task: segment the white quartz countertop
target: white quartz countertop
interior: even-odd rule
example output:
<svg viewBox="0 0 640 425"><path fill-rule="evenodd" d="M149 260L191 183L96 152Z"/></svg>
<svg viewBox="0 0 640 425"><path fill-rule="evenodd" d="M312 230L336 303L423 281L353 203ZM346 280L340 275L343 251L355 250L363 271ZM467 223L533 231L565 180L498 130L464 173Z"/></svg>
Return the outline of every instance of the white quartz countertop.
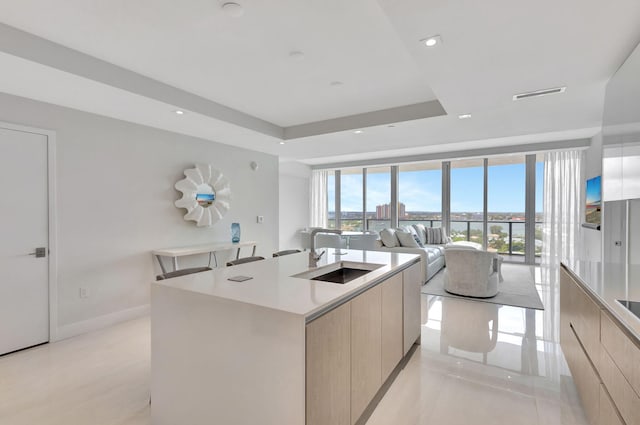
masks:
<svg viewBox="0 0 640 425"><path fill-rule="evenodd" d="M640 319L616 300L627 300L640 302L640 282L632 279L626 284L624 268L617 264L610 264L601 262L577 260L578 261L563 261L564 266L601 305L606 310L625 328L631 336L635 337L636 342L640 344ZM629 276L640 276L640 268L636 265L630 265Z"/></svg>
<svg viewBox="0 0 640 425"><path fill-rule="evenodd" d="M419 261L419 255L376 251L342 250L346 255L335 255L336 249L325 249L327 251L318 263L318 268L343 261L379 264L383 266L345 284L341 284L305 279L291 276L311 270L308 266L308 252L304 252L230 267L220 268L214 270L156 282L152 284L169 287L254 305L309 317L328 309L355 294L379 282ZM231 282L227 278L240 275L253 278L243 282Z"/></svg>

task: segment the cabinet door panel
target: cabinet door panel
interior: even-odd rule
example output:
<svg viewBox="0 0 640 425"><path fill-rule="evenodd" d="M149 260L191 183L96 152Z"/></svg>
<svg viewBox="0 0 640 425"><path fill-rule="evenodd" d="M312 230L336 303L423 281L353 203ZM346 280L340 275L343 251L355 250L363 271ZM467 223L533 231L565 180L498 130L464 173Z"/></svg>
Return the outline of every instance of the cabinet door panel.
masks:
<svg viewBox="0 0 640 425"><path fill-rule="evenodd" d="M350 323L351 317L351 303L347 303L308 324L306 328L306 425L347 425L351 424L350 409L350 398L351 394L350 383L351 356L350 351L351 329Z"/></svg>
<svg viewBox="0 0 640 425"><path fill-rule="evenodd" d="M403 355L406 355L416 340L420 337L421 331L421 288L422 284L421 280L422 272L421 273L422 262L413 265L403 272L403 298L404 318Z"/></svg>
<svg viewBox="0 0 640 425"><path fill-rule="evenodd" d="M605 349L601 349L600 374L602 381L625 422L628 424L640 424L640 399L618 368Z"/></svg>
<svg viewBox="0 0 640 425"><path fill-rule="evenodd" d="M603 311L601 317L601 339L602 345L609 355L636 393L640 395L640 349L624 332L613 320L609 314Z"/></svg>
<svg viewBox="0 0 640 425"><path fill-rule="evenodd" d="M625 425L623 421L620 417L615 406L606 391L604 386L601 384L600 391L600 416L599 425Z"/></svg>
<svg viewBox="0 0 640 425"><path fill-rule="evenodd" d="M573 379L579 394L585 414L590 425L597 425L599 420L600 381L598 376L587 356L578 341L574 332L572 336L567 336L565 341L566 345L569 349L566 359L571 371ZM565 349L565 345L563 345L563 350Z"/></svg>
<svg viewBox="0 0 640 425"><path fill-rule="evenodd" d="M393 370L403 357L403 279L401 274L397 274L381 284L382 296L382 315L381 334L382 348L381 358L382 366L381 379L383 383L389 376Z"/></svg>
<svg viewBox="0 0 640 425"><path fill-rule="evenodd" d="M353 299L350 303L351 307L351 424L355 422L361 415L382 384L381 374L381 287L379 284Z"/></svg>

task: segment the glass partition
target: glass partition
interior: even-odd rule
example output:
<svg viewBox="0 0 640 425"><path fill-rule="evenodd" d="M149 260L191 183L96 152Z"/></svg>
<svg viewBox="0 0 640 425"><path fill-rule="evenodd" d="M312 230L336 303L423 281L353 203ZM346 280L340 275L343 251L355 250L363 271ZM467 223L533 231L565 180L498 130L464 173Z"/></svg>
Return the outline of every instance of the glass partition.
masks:
<svg viewBox="0 0 640 425"><path fill-rule="evenodd" d="M487 189L488 199L487 217L488 225L487 245L489 250L513 256L512 260L524 261L525 249L525 227L526 165L524 156L502 156L488 159L488 185Z"/></svg>
<svg viewBox="0 0 640 425"><path fill-rule="evenodd" d="M442 227L442 166L440 161L412 164L407 164L399 166L398 185L398 198L399 202L398 217L400 226L421 223L428 227Z"/></svg>
<svg viewBox="0 0 640 425"><path fill-rule="evenodd" d="M466 159L451 162L450 191L450 218L451 224L450 235L453 241L470 241L483 244L484 236L483 232L484 212L484 159Z"/></svg>
<svg viewBox="0 0 640 425"><path fill-rule="evenodd" d="M391 227L391 167L373 167L366 169L366 210L365 214L367 230L377 231Z"/></svg>

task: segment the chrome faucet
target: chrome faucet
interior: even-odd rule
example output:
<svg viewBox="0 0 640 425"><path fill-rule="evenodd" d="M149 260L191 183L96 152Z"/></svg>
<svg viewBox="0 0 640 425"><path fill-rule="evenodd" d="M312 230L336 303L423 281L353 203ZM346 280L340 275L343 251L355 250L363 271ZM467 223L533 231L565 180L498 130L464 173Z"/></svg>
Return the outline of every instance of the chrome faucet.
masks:
<svg viewBox="0 0 640 425"><path fill-rule="evenodd" d="M318 233L337 234L342 234L342 230L332 229L325 229L319 228L321 229L315 229L311 230L310 237L309 267L317 267L317 263L325 252L324 250L319 254L316 253L315 248L315 238Z"/></svg>

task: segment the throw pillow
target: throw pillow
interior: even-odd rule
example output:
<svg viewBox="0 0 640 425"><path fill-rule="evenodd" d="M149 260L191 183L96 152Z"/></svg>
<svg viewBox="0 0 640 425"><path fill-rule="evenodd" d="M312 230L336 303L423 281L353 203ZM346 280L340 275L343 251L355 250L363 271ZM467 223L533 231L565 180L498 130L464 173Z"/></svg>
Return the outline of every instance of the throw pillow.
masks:
<svg viewBox="0 0 640 425"><path fill-rule="evenodd" d="M426 228L426 240L427 238L426 244L434 245L438 245L446 243L445 235L442 228L434 228L428 227L430 228Z"/></svg>
<svg viewBox="0 0 640 425"><path fill-rule="evenodd" d="M413 226L417 233L420 240L423 245L426 243L426 230L424 225L420 223L421 224L417 224L413 225Z"/></svg>
<svg viewBox="0 0 640 425"><path fill-rule="evenodd" d="M402 247L407 247L418 248L420 247L416 241L411 233L407 232L403 232L397 231L396 235Z"/></svg>
<svg viewBox="0 0 640 425"><path fill-rule="evenodd" d="M388 229L383 229L380 233L380 239L381 239L384 246L392 248L400 245L394 229L390 229L386 228Z"/></svg>

